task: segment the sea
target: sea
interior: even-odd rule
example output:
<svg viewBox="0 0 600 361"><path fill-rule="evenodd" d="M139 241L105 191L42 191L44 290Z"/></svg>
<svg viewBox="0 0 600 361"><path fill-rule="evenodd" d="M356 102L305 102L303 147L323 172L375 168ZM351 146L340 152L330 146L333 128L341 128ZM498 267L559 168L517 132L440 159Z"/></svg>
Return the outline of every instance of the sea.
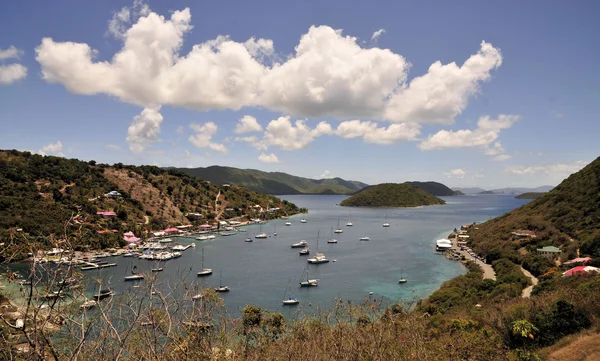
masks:
<svg viewBox="0 0 600 361"><path fill-rule="evenodd" d="M227 284L232 291L221 294L229 314L239 314L242 308L250 304L289 315L300 308L304 313L329 308L340 299L345 301L360 302L368 298L377 298L387 303L409 301L429 297L443 282L467 272L462 264L435 253L435 241L446 236L461 225L485 221L519 207L529 201L516 199L511 195L482 195L443 197L447 205L410 208L352 208L338 206L347 196L331 195L290 195L280 197L308 209L309 213L245 227L246 231L230 236L219 236L212 240L199 241L194 238L176 237L173 241L182 244L196 243L196 247L185 250L182 257L161 263L164 271L157 273L157 291L167 292L175 286L190 293L193 288L214 287ZM103 287L110 286L119 295L136 286L136 282L124 282L123 277L135 271L149 274L157 265L155 261L120 257L108 257L105 261L118 263L116 267L84 272L86 276L101 279ZM331 262L317 265L307 264L307 256L299 256L299 248L291 248L291 243L307 240L312 257L317 251L323 253ZM298 284L306 270L310 279L319 279L318 287L302 288ZM299 307L281 306L283 296L297 297L300 301ZM202 250L204 250L204 267L213 269L213 275L206 277L196 277L201 268ZM266 239L255 239L254 235L263 231L270 236ZM340 234L331 234L337 226L344 231ZM397 283L401 276L409 281L403 284ZM335 244L326 243L332 237L339 241ZM360 237L369 237L370 241L360 241ZM245 238L252 238L254 242L245 242ZM391 226L386 228L381 225L386 222ZM96 286L91 283L90 294ZM350 221L354 226L345 226Z"/></svg>

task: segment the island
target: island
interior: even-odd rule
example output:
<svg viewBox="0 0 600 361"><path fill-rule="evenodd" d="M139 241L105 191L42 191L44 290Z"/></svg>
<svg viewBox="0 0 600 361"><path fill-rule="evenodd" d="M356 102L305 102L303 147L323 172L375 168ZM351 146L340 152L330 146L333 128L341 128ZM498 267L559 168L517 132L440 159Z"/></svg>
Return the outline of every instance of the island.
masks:
<svg viewBox="0 0 600 361"><path fill-rule="evenodd" d="M545 194L547 192L527 192L516 196L515 198L518 199L536 199Z"/></svg>
<svg viewBox="0 0 600 361"><path fill-rule="evenodd" d="M410 184L404 183L399 184L395 183L384 183L367 188L356 194L346 199L340 203L341 206L358 207L411 207L435 205L444 205L445 201L437 197Z"/></svg>

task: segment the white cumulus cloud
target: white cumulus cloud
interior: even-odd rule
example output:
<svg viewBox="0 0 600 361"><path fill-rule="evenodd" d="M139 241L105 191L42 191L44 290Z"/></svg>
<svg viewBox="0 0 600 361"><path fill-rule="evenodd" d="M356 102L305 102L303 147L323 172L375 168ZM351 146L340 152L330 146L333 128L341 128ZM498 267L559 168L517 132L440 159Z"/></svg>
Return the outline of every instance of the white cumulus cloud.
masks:
<svg viewBox="0 0 600 361"><path fill-rule="evenodd" d="M14 83L26 77L27 75L27 68L20 64L12 64L8 65L0 65L0 84L5 85L9 85Z"/></svg>
<svg viewBox="0 0 600 361"><path fill-rule="evenodd" d="M196 133L192 135L187 139L197 148L205 148L226 154L229 150L222 144L212 142L212 138L216 133L219 127L213 122L207 122L204 124L198 124L194 123L190 125L190 129L191 129Z"/></svg>
<svg viewBox="0 0 600 361"><path fill-rule="evenodd" d="M501 130L509 128L521 117L515 115L499 115L497 119L492 119L488 116L479 117L476 130L459 130L455 131L441 130L434 134L430 135L419 144L419 148L423 150L443 149L448 148L475 147L483 149L486 155L493 156L495 160L505 160L509 158L500 142L496 142L500 134Z"/></svg>
<svg viewBox="0 0 600 361"><path fill-rule="evenodd" d="M286 150L296 150L304 148L316 138L325 135L332 134L333 131L329 123L322 121L316 127L311 129L304 120L297 120L292 124L290 116L284 116L272 121L267 125L263 140L266 146L276 146Z"/></svg>
<svg viewBox="0 0 600 361"><path fill-rule="evenodd" d="M63 152L62 153L63 147L63 143L59 140L55 143L51 143L41 148L38 152L39 154L44 155L53 155L63 157L65 156Z"/></svg>
<svg viewBox="0 0 600 361"><path fill-rule="evenodd" d="M235 133L239 133L238 134L242 133L255 132L262 131L262 127L257 121L255 117L248 115L244 115L239 121L235 128Z"/></svg>
<svg viewBox="0 0 600 361"><path fill-rule="evenodd" d="M587 165L588 162L579 160L574 162L566 163L547 164L528 166L509 166L505 168L507 172L518 175L525 175L544 174L550 176L554 176L560 179L566 178L567 176L580 170Z"/></svg>
<svg viewBox="0 0 600 361"><path fill-rule="evenodd" d="M364 141L368 143L387 144L395 143L400 141L413 140L420 134L420 128L418 125L405 123L397 124L392 124L387 127L378 127L377 122L368 121L353 120L342 122L339 124L335 133L344 138L351 138L362 137Z"/></svg>
<svg viewBox="0 0 600 361"><path fill-rule="evenodd" d="M159 104L201 110L239 109L243 107L262 107L294 116L331 116L346 119L353 117L368 117L398 122L450 124L467 105L469 98L477 93L480 83L490 78L490 72L502 63L501 51L482 41L480 51L466 60L463 65L434 63L427 73L407 82L410 64L403 56L388 49L362 47L354 37L327 26L312 26L300 38L291 55L280 60L272 40L252 37L240 43L224 35L190 46L187 53L182 52L184 38L192 28L189 8L172 12L169 16L161 16L136 0L133 6L115 12L108 30L122 38L123 46L110 60L96 61L97 51L86 43L60 42L45 37L36 49L36 59L40 64L43 78L48 82L61 84L74 94L107 94L126 102L148 107ZM372 36L383 34L383 28Z"/></svg>
<svg viewBox="0 0 600 361"><path fill-rule="evenodd" d="M280 162L277 156L273 153L268 154L262 153L261 153L258 158L259 161L266 163L278 163Z"/></svg>
<svg viewBox="0 0 600 361"><path fill-rule="evenodd" d="M130 151L134 153L140 153L146 150L151 145L159 140L158 136L160 132L160 128L164 118L160 112L160 107L156 107L144 108L140 114L136 115L128 128L127 138L126 138Z"/></svg>
<svg viewBox="0 0 600 361"><path fill-rule="evenodd" d="M450 178L453 178L462 179L466 176L467 172L466 170L459 168L455 169L453 169L448 172L444 173L444 175Z"/></svg>
<svg viewBox="0 0 600 361"><path fill-rule="evenodd" d="M14 58L18 58L25 53L21 50L11 45L6 49L0 49L0 60L4 60Z"/></svg>
<svg viewBox="0 0 600 361"><path fill-rule="evenodd" d="M409 84L404 86L391 97L384 116L389 120L394 121L445 124L452 124L456 116L462 112L467 105L469 98L478 92L480 82L490 79L490 72L501 65L502 59L500 51L488 43L482 42L479 52L467 59L463 65L459 67L455 62L444 65L439 61L432 64L426 74L413 78Z"/></svg>

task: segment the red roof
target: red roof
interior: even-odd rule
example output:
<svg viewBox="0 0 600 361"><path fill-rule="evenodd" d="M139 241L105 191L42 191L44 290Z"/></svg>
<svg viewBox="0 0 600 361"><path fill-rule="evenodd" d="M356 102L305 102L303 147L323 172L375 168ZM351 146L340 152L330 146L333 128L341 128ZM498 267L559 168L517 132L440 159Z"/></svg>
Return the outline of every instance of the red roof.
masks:
<svg viewBox="0 0 600 361"><path fill-rule="evenodd" d="M586 268L588 267L586 266L577 266L563 273L564 275L568 275L583 274L587 273Z"/></svg>
<svg viewBox="0 0 600 361"><path fill-rule="evenodd" d="M163 231L167 233L177 232L180 231L176 228L168 228Z"/></svg>
<svg viewBox="0 0 600 361"><path fill-rule="evenodd" d="M565 264L582 263L586 263L592 260L590 257L585 257L581 258L576 258L572 260L563 263Z"/></svg>

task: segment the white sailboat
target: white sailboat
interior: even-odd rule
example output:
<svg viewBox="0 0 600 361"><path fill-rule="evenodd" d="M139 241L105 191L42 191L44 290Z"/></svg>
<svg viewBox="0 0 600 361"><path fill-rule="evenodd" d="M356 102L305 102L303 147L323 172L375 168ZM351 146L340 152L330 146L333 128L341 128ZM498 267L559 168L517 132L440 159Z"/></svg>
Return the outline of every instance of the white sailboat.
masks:
<svg viewBox="0 0 600 361"><path fill-rule="evenodd" d="M222 283L222 271L220 271L220 283L218 288L215 288L215 291L219 293L227 292L231 291L230 290L229 286L223 286Z"/></svg>
<svg viewBox="0 0 600 361"><path fill-rule="evenodd" d="M349 213L349 218L347 223L346 224L347 227L352 227L353 225L353 223L351 221L351 213Z"/></svg>
<svg viewBox="0 0 600 361"><path fill-rule="evenodd" d="M337 227L335 231L333 232L337 234L343 233L343 229L341 229L339 225L340 221L339 216L338 218Z"/></svg>
<svg viewBox="0 0 600 361"><path fill-rule="evenodd" d="M300 223L307 223L307 220L303 218L303 219L300 220Z"/></svg>
<svg viewBox="0 0 600 361"><path fill-rule="evenodd" d="M360 241L370 241L370 238L367 236L363 237L362 238L361 236Z"/></svg>
<svg viewBox="0 0 600 361"><path fill-rule="evenodd" d="M143 280L144 278L143 274L141 273L134 273L134 268L135 270L136 266L134 266L131 271L132 275L126 276L124 276L124 281L130 281Z"/></svg>
<svg viewBox="0 0 600 361"><path fill-rule="evenodd" d="M338 243L337 239L334 239L333 236L333 227L331 227L331 234L330 239L327 240L327 243L333 244Z"/></svg>
<svg viewBox="0 0 600 361"><path fill-rule="evenodd" d="M402 269L400 270L401 276L398 282L398 283L402 284L407 282L407 279L402 276Z"/></svg>
<svg viewBox="0 0 600 361"><path fill-rule="evenodd" d="M292 224L292 223L288 221L288 222L285 223L285 226L291 226Z"/></svg>
<svg viewBox="0 0 600 361"><path fill-rule="evenodd" d="M204 268L204 248L202 248L201 266L202 270L199 272L197 274L198 277L208 276L212 274L212 269L208 268Z"/></svg>
<svg viewBox="0 0 600 361"><path fill-rule="evenodd" d="M383 227L385 228L390 227L390 225L387 221L387 212L386 214L386 220L384 224L383 222Z"/></svg>
<svg viewBox="0 0 600 361"><path fill-rule="evenodd" d="M273 236L277 236L276 225L274 225L274 231Z"/></svg>
<svg viewBox="0 0 600 361"><path fill-rule="evenodd" d="M317 252L315 256L311 258L310 258L306 261L311 264L315 264L328 263L329 261L323 253L319 253L318 251L319 237L319 232L318 230L317 243L317 247L316 245Z"/></svg>
<svg viewBox="0 0 600 361"><path fill-rule="evenodd" d="M258 239L265 239L269 236L266 233L262 232L262 225L259 229L259 233L255 235L255 238Z"/></svg>
<svg viewBox="0 0 600 361"><path fill-rule="evenodd" d="M286 288L286 290L283 297L282 302L284 306L291 305L295 305L299 304L299 300L297 298L293 297L292 297L288 294L291 290L291 277Z"/></svg>
<svg viewBox="0 0 600 361"><path fill-rule="evenodd" d="M318 279L309 279L308 272L309 274L308 268L308 264L303 271L302 275L300 279L299 283L301 287L314 287L318 286ZM305 278L306 275L306 280Z"/></svg>

